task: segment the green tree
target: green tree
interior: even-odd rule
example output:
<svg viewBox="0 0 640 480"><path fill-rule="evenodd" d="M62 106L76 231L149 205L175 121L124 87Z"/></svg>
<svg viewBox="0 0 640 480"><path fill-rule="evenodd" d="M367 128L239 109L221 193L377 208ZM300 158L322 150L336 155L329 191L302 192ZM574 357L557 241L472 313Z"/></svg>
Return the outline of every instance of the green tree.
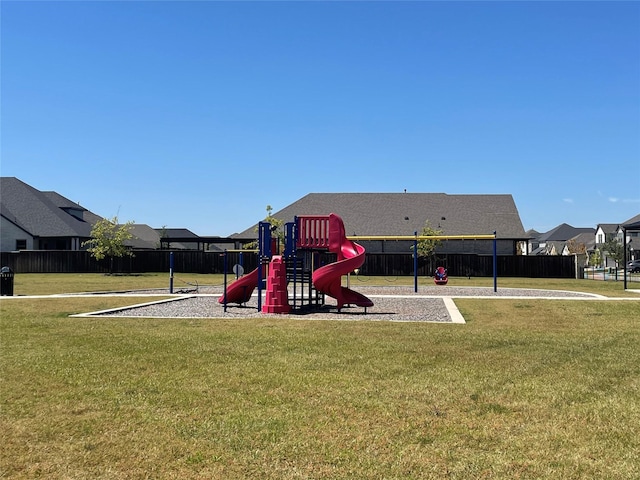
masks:
<svg viewBox="0 0 640 480"><path fill-rule="evenodd" d="M263 221L269 223L271 226L271 232L272 238L277 238L281 249L284 245L284 236L285 238L284 226L285 222L272 216L273 209L271 205L266 206L267 215ZM254 249L258 248L258 241L254 241L243 245L243 248L250 249ZM257 225L253 231L258 231L258 227Z"/></svg>
<svg viewBox="0 0 640 480"><path fill-rule="evenodd" d="M427 258L432 257L437 247L441 245L441 240L435 239L422 239L417 241L417 249L418 257L423 258ZM428 219L425 224L420 233L420 236L435 236L442 235L442 230L438 230L433 228Z"/></svg>
<svg viewBox="0 0 640 480"><path fill-rule="evenodd" d="M110 219L101 219L94 224L91 231L91 239L82 244L83 247L88 247L87 250L97 260L110 259L109 270L113 274L113 259L125 256L133 256L133 253L126 247L125 242L133 237L130 231L132 223L131 221L119 226L117 216Z"/></svg>
<svg viewBox="0 0 640 480"><path fill-rule="evenodd" d="M156 248L161 249L162 249L163 245L163 239L168 237L168 235L166 225L163 225L160 230L159 235L160 239L159 242L156 242ZM172 248L170 246L170 242L167 242L166 248L168 249Z"/></svg>
<svg viewBox="0 0 640 480"><path fill-rule="evenodd" d="M272 238L277 238L280 244L284 246L284 236L285 238L284 226L285 222L272 216L273 209L270 204L266 206L267 215L263 222L271 223L271 228Z"/></svg>
<svg viewBox="0 0 640 480"><path fill-rule="evenodd" d="M604 252L611 258L616 262L616 266L619 266L623 261L623 257L624 253L623 246L615 237L611 239L606 241L601 247L603 252Z"/></svg>

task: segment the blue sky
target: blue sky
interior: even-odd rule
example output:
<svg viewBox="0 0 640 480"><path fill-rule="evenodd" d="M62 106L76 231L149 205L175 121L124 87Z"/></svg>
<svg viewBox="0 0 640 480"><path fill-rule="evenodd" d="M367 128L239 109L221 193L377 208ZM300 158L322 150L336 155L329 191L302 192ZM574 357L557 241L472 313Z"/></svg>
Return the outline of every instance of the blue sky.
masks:
<svg viewBox="0 0 640 480"><path fill-rule="evenodd" d="M512 194L525 228L546 231L564 222L579 227L622 222L640 213L640 2L379 2L51 1L6 1L1 1L1 176L15 176L40 190L54 190L100 215L160 227L185 227L201 235L231 235L263 219L270 204L276 212L311 192L440 192L452 194Z"/></svg>

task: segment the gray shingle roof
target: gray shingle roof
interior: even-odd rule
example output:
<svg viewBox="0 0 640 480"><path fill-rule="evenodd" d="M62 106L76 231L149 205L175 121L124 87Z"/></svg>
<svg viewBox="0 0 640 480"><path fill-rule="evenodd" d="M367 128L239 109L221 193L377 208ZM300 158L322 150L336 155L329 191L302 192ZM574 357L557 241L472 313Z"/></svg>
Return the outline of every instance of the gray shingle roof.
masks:
<svg viewBox="0 0 640 480"><path fill-rule="evenodd" d="M614 234L616 233L619 226L619 224L612 224L606 223L608 224L598 224L598 228L599 228L606 234Z"/></svg>
<svg viewBox="0 0 640 480"><path fill-rule="evenodd" d="M160 236L156 230L145 224L131 224L129 231L134 237L125 242L126 245L139 249L153 249L158 248L160 241Z"/></svg>
<svg viewBox="0 0 640 480"><path fill-rule="evenodd" d="M156 228L155 230L159 233L157 234L168 237L193 238L196 242L199 238L199 236L193 232L185 228Z"/></svg>
<svg viewBox="0 0 640 480"><path fill-rule="evenodd" d="M623 222L623 226L628 229L640 229L640 214L639 214Z"/></svg>
<svg viewBox="0 0 640 480"><path fill-rule="evenodd" d="M588 233L595 236L595 228L582 228L574 227L568 224L564 223L541 235L538 239L541 243L546 243L554 241L559 241L561 242L566 241L582 233Z"/></svg>
<svg viewBox="0 0 640 480"><path fill-rule="evenodd" d="M584 233L580 233L570 239L574 241L577 245L584 244L587 251L592 251L595 247L595 235L590 232L586 232Z"/></svg>
<svg viewBox="0 0 640 480"><path fill-rule="evenodd" d="M529 239L536 239L542 234L539 232L534 229L530 229L525 232L525 236Z"/></svg>
<svg viewBox="0 0 640 480"><path fill-rule="evenodd" d="M3 216L23 229L34 237L80 237L89 238L92 226L99 217L77 204L54 192L42 192L13 177L0 177L0 198L2 206L1 212ZM82 220L69 213L70 208L74 210L76 214L82 216Z"/></svg>
<svg viewBox="0 0 640 480"><path fill-rule="evenodd" d="M136 249L158 249L161 245L162 235L168 237L193 238L194 242L199 242L200 238L194 233L187 229L155 229L145 224L132 224L129 231L134 236L125 242L126 245ZM180 242L171 242L171 248L176 249L188 249L194 247Z"/></svg>
<svg viewBox="0 0 640 480"><path fill-rule="evenodd" d="M288 222L293 221L295 216L308 215L325 215L336 213L342 217L347 235L411 235L422 230L427 219L433 228L440 230L446 235L492 234L496 230L498 238L525 239L526 237L515 203L511 195L505 194L471 195L453 195L442 193L311 193L272 215L276 218ZM254 225L233 237L256 237Z"/></svg>

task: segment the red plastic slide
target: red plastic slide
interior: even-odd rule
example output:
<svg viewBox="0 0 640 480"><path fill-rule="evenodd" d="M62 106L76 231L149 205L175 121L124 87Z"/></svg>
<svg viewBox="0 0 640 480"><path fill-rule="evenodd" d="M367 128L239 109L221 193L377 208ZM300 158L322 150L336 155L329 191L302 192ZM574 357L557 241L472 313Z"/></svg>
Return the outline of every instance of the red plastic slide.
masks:
<svg viewBox="0 0 640 480"><path fill-rule="evenodd" d="M254 290L258 284L258 267L256 269L232 282L227 288L227 297L226 304L235 303L239 304L246 303L251 297ZM218 300L219 303L224 304L225 303L224 294Z"/></svg>
<svg viewBox="0 0 640 480"><path fill-rule="evenodd" d="M337 254L338 261L334 263L321 267L314 271L312 278L315 289L336 299L339 311L345 305L351 304L362 307L368 307L373 306L373 302L365 296L341 285L341 277L362 266L365 259L365 249L360 245L346 238L343 221L338 215L332 213L330 217L329 230L329 250Z"/></svg>

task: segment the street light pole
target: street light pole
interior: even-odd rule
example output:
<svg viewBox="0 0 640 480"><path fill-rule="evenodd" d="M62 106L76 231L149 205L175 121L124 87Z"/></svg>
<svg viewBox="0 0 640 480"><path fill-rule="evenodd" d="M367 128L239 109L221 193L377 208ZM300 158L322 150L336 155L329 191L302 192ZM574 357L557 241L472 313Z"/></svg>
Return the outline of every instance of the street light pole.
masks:
<svg viewBox="0 0 640 480"><path fill-rule="evenodd" d="M626 233L626 229L623 225L622 229L623 233L622 243L623 245L623 270L624 282L623 282L625 292L627 289L627 260Z"/></svg>

